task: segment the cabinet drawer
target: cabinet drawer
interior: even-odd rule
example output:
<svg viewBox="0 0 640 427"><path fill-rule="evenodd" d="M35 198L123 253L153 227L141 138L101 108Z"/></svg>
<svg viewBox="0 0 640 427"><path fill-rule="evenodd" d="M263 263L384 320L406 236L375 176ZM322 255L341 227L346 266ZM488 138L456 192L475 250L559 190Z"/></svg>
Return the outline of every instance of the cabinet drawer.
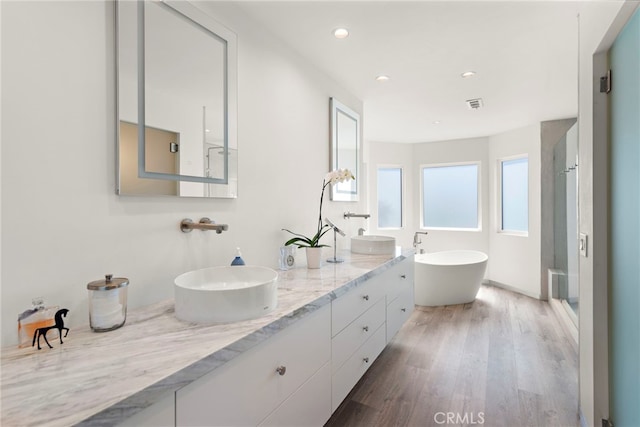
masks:
<svg viewBox="0 0 640 427"><path fill-rule="evenodd" d="M335 336L354 320L381 299L385 297L384 282L382 276L375 276L356 288L352 289L347 293L332 302L332 336Z"/></svg>
<svg viewBox="0 0 640 427"><path fill-rule="evenodd" d="M343 365L332 377L332 410L334 412L351 390L385 347L385 328L383 324L374 334L374 335L359 348Z"/></svg>
<svg viewBox="0 0 640 427"><path fill-rule="evenodd" d="M385 299L382 298L370 308L357 318L348 326L332 339L332 371L334 374L354 352L366 341L370 338L385 321L385 314L386 308Z"/></svg>
<svg viewBox="0 0 640 427"><path fill-rule="evenodd" d="M179 390L176 394L176 416L177 424L183 426L226 425L256 425L330 360L330 306L328 305L285 329L254 348L240 355L221 367ZM287 369L281 376L275 369L282 366Z"/></svg>
<svg viewBox="0 0 640 427"><path fill-rule="evenodd" d="M279 407L264 420L260 425L263 426L275 426L279 427L294 426L298 427L309 426L320 426L324 425L331 415L331 380L330 363L326 363L318 372L301 387L296 391Z"/></svg>
<svg viewBox="0 0 640 427"><path fill-rule="evenodd" d="M386 282L388 287L387 296L387 301L388 305L391 301L395 300L406 287L413 287L414 281L414 269L413 256L407 259L394 266L385 273Z"/></svg>
<svg viewBox="0 0 640 427"><path fill-rule="evenodd" d="M387 343L391 341L391 340L410 316L414 309L414 302L413 287L406 287L398 297L387 306L387 321L386 325L387 331Z"/></svg>

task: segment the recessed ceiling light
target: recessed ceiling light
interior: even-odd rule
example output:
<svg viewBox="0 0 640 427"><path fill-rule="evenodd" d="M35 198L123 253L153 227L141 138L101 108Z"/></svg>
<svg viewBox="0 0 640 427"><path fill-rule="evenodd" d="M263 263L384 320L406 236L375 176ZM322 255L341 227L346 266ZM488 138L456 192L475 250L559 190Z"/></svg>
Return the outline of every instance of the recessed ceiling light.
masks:
<svg viewBox="0 0 640 427"><path fill-rule="evenodd" d="M475 71L467 71L463 73L462 72L461 77L466 78L474 76L476 74Z"/></svg>
<svg viewBox="0 0 640 427"><path fill-rule="evenodd" d="M434 123L432 124L437 124L435 125L441 124L441 121L437 120L432 122Z"/></svg>
<svg viewBox="0 0 640 427"><path fill-rule="evenodd" d="M333 31L333 35L337 38L339 39L343 39L349 36L349 32L348 29L344 28L338 28Z"/></svg>
<svg viewBox="0 0 640 427"><path fill-rule="evenodd" d="M380 75L375 78L376 81L382 82L390 80L390 77L386 75Z"/></svg>

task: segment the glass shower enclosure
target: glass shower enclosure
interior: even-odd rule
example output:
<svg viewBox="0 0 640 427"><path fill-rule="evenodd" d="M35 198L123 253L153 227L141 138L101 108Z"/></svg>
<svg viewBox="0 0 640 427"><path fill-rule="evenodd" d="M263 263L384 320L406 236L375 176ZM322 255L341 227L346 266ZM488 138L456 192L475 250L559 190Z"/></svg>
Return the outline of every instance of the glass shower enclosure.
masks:
<svg viewBox="0 0 640 427"><path fill-rule="evenodd" d="M578 202L577 198L578 186L578 134L577 123L572 126L564 137L554 147L554 202L555 207L554 216L554 262L557 275L557 284L552 295L561 300L563 305L577 327L579 300L579 283L578 279L579 259L578 243L579 239L578 222Z"/></svg>

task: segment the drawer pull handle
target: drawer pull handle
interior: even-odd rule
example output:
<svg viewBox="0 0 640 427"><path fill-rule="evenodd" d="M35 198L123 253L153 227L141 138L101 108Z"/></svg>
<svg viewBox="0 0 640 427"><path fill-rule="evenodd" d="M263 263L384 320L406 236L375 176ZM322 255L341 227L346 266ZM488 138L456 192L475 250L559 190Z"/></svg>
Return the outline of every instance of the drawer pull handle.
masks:
<svg viewBox="0 0 640 427"><path fill-rule="evenodd" d="M276 372L281 376L285 375L286 371L286 367L284 366L280 366L276 368Z"/></svg>
<svg viewBox="0 0 640 427"><path fill-rule="evenodd" d="M406 308L401 308L402 313L403 312L406 312Z"/></svg>
<svg viewBox="0 0 640 427"><path fill-rule="evenodd" d="M369 295L364 295L363 298L364 300L368 301L369 299Z"/></svg>
<svg viewBox="0 0 640 427"><path fill-rule="evenodd" d="M400 277L403 279L406 279L406 275L404 274L403 273Z"/></svg>
<svg viewBox="0 0 640 427"><path fill-rule="evenodd" d="M370 358L366 357L362 360L366 363L369 363L369 359Z"/></svg>
<svg viewBox="0 0 640 427"><path fill-rule="evenodd" d="M364 326L363 329L366 333L367 332L369 331L369 327L368 326Z"/></svg>

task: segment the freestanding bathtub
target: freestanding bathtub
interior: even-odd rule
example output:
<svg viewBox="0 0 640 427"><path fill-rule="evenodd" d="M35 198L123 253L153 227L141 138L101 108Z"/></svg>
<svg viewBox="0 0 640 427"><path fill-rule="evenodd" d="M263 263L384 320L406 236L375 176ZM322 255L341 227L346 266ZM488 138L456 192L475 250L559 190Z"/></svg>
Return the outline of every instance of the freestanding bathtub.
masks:
<svg viewBox="0 0 640 427"><path fill-rule="evenodd" d="M474 301L484 276L489 256L483 252L467 250L455 250L415 255L415 304L422 306L436 306L468 303Z"/></svg>

